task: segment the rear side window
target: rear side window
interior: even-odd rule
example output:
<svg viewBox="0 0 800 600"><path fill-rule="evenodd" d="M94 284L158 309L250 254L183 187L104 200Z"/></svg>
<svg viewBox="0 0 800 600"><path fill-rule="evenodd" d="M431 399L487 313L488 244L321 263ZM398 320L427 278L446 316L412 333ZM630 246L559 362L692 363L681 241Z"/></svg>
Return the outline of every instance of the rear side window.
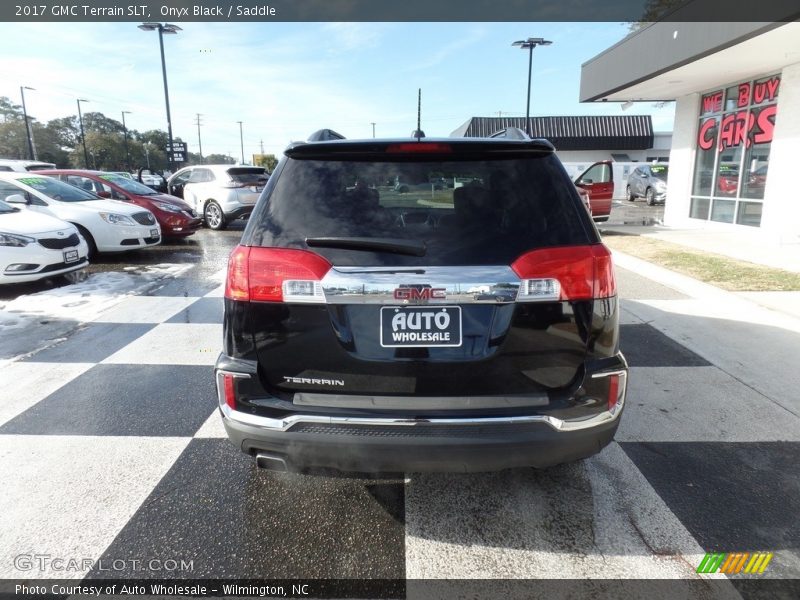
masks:
<svg viewBox="0 0 800 600"><path fill-rule="evenodd" d="M232 168L227 171L232 181L242 184L251 185L262 184L266 181L267 177L265 169L261 168Z"/></svg>
<svg viewBox="0 0 800 600"><path fill-rule="evenodd" d="M582 221L580 211L585 211L572 183L555 156L545 156L480 161L470 160L403 162L371 161L330 161L287 159L265 207L258 211L258 223L252 223L250 241L256 245L306 248L306 237L353 237L405 239L426 242L426 256L416 257L395 254L324 248L313 249L336 265L424 265L437 266L509 264L521 254L535 248L588 243L594 240Z"/></svg>

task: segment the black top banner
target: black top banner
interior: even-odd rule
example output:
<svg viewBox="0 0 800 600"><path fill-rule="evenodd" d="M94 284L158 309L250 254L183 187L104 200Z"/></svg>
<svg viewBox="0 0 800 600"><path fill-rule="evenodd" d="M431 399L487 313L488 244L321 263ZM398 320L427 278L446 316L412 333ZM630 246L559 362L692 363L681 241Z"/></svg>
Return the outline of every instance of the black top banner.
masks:
<svg viewBox="0 0 800 600"><path fill-rule="evenodd" d="M493 0L239 0L234 2L219 0L158 0L84 0L76 2L47 0L14 0L0 3L0 17L3 21L82 22L93 21L108 22L118 21L221 22L275 21L298 22L413 22L529 22L540 21L649 22L660 20L679 22L751 22L795 21L800 17L800 3L796 0L760 0L756 3L725 0L504 0L500 2Z"/></svg>

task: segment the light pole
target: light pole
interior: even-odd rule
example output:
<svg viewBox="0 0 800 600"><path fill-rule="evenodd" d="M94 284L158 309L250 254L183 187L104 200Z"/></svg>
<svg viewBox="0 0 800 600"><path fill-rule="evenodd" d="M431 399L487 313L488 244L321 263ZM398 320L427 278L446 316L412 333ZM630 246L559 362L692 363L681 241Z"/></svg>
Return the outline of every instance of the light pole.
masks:
<svg viewBox="0 0 800 600"><path fill-rule="evenodd" d="M376 136L375 135L375 128L376 124L375 122L371 122L372 128L372 134L373 140Z"/></svg>
<svg viewBox="0 0 800 600"><path fill-rule="evenodd" d="M163 34L177 34L177 32L182 30L179 26L167 23L162 24L157 22L145 22L137 27L144 31L153 31L157 29L159 36L160 51L166 108L168 131L168 143L169 147L167 151L169 168L170 172L174 172L173 163L173 152L172 150L173 142L170 109L167 78L165 62L163 39Z"/></svg>
<svg viewBox="0 0 800 600"><path fill-rule="evenodd" d="M526 126L526 133L531 134L530 119L530 101L531 85L532 57L533 49L537 46L543 46L552 44L552 41L549 41L542 38L529 38L526 40L513 41L512 46L517 46L523 49L529 49L529 67L527 93Z"/></svg>
<svg viewBox="0 0 800 600"><path fill-rule="evenodd" d="M242 121L236 121L239 125L240 131L240 135L241 157L241 163L244 164L245 162L243 144L243 133L242 129L243 123Z"/></svg>
<svg viewBox="0 0 800 600"><path fill-rule="evenodd" d="M27 89L35 92L34 88L26 86L21 86L20 89L22 100L23 113L25 121L27 138L28 143L29 155L31 160L37 160L37 158L33 140L33 134L27 113L25 99L24 90Z"/></svg>
<svg viewBox="0 0 800 600"><path fill-rule="evenodd" d="M150 169L149 153L148 146L150 142L146 142L144 146L143 145L146 156L146 161L148 172Z"/></svg>
<svg viewBox="0 0 800 600"><path fill-rule="evenodd" d="M126 169L130 172L130 158L128 144L127 131L125 119L125 114L133 114L129 111L122 111L122 118L124 137L124 143L126 155Z"/></svg>
<svg viewBox="0 0 800 600"><path fill-rule="evenodd" d="M84 131L82 116L81 107L81 102L90 102L85 99L77 99L77 103L79 116L79 120L82 142L84 154L85 163L85 168L89 169L88 153L87 150Z"/></svg>

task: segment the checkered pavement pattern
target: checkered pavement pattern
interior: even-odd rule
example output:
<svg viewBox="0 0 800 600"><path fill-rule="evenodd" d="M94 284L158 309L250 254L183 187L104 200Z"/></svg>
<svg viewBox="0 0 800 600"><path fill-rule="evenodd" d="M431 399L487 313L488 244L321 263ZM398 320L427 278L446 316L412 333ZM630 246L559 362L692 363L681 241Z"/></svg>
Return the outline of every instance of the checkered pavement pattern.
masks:
<svg viewBox="0 0 800 600"><path fill-rule="evenodd" d="M616 441L592 459L541 471L522 469L482 474L406 474L404 478L316 477L260 471L226 439L217 408L211 368L221 347L222 294L219 275L190 295L169 284L153 295L130 297L86 323L61 343L0 367L0 464L5 508L0 512L0 577L103 577L97 569L20 571L13 558L22 553L100 560L191 560L191 570L165 575L183 577L299 578L691 578L706 551L770 550L776 553L767 575L798 577L798 466L799 419L652 325L642 314L692 300L668 288L660 289L632 273L622 273L622 346L631 366L628 403ZM113 576L163 577L165 572L139 571L131 566Z"/></svg>

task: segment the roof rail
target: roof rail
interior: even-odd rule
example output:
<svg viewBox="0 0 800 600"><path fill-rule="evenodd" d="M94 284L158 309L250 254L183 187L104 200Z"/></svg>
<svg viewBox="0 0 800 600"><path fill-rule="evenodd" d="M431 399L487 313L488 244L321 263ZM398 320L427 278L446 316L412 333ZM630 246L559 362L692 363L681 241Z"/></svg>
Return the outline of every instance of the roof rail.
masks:
<svg viewBox="0 0 800 600"><path fill-rule="evenodd" d="M528 140L533 139L525 131L519 128L515 127L510 127L503 129L499 130L493 133L488 136L490 138L502 138L524 140Z"/></svg>
<svg viewBox="0 0 800 600"><path fill-rule="evenodd" d="M307 140L309 142L324 141L341 140L346 139L344 136L330 129L321 129L316 131L309 136Z"/></svg>

